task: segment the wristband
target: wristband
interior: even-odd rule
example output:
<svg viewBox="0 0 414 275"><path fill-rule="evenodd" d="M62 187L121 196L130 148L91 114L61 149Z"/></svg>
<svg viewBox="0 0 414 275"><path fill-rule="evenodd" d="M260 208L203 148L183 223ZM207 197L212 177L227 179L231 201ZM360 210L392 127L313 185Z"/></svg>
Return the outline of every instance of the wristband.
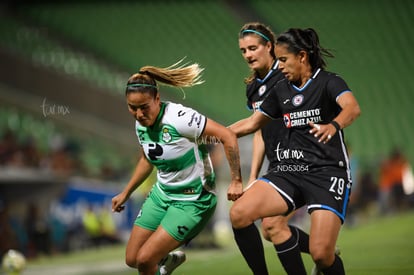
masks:
<svg viewBox="0 0 414 275"><path fill-rule="evenodd" d="M339 124L334 120L333 120L329 123L332 124L334 126L337 132L341 130L341 128Z"/></svg>

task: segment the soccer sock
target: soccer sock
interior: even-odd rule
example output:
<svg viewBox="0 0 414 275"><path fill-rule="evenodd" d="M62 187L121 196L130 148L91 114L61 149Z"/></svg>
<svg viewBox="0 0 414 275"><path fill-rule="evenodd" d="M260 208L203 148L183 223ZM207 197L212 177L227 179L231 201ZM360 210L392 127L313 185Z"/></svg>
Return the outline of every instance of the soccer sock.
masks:
<svg viewBox="0 0 414 275"><path fill-rule="evenodd" d="M341 259L338 255L335 255L335 260L333 264L329 267L320 271L322 271L324 275L345 275L345 272L342 260Z"/></svg>
<svg viewBox="0 0 414 275"><path fill-rule="evenodd" d="M298 245L297 240L293 233L290 238L283 243L274 246L277 252L278 257L285 270L287 274L291 274L298 275L302 274L306 275L307 273L303 262L301 256L301 252Z"/></svg>
<svg viewBox="0 0 414 275"><path fill-rule="evenodd" d="M259 232L257 228L254 223L244 228L238 229L233 228L234 237L239 249L253 273L255 275L268 275L268 272L266 264L263 245L261 237Z"/></svg>
<svg viewBox="0 0 414 275"><path fill-rule="evenodd" d="M292 233L292 235L294 235L299 245L300 251L306 253L310 254L309 247L309 235L305 232L303 231L299 228L295 226L289 225L289 227Z"/></svg>

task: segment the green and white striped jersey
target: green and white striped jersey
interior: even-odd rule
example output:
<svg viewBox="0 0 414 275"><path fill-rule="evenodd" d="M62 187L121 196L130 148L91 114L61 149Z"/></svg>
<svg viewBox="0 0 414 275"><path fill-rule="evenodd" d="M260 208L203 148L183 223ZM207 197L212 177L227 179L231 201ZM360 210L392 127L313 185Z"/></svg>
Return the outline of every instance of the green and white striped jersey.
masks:
<svg viewBox="0 0 414 275"><path fill-rule="evenodd" d="M140 144L146 157L157 169L157 180L156 187L170 199L179 200L197 200L204 188L206 190L210 192L214 192L215 184L215 176L212 164L206 146L200 139L207 122L207 118L203 115L192 109L179 104L168 102L162 102L161 109L154 125L149 127L145 127L136 122L136 132Z"/></svg>

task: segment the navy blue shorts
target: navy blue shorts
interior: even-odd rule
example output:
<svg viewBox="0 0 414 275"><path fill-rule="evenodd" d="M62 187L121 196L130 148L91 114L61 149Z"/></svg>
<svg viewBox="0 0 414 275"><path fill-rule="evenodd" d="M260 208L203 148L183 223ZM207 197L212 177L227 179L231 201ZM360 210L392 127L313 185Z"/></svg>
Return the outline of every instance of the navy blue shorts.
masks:
<svg viewBox="0 0 414 275"><path fill-rule="evenodd" d="M340 218L342 223L345 221L346 211L348 205L352 182L349 171L345 169L337 167L328 167L316 168L308 170L290 165L283 165L281 164L258 179L266 182L271 183L282 196L288 205L288 210L287 214L307 204L309 214L314 210L321 209L332 211Z"/></svg>

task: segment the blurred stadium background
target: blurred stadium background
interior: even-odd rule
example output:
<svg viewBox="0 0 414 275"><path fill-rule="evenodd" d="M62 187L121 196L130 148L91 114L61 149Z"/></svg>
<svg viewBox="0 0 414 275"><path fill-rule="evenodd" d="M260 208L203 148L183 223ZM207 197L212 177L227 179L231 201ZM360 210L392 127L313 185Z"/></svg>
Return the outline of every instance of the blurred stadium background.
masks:
<svg viewBox="0 0 414 275"><path fill-rule="evenodd" d="M133 127L133 119L129 116L124 100L124 86L129 75L136 72L143 65L168 66L185 57L186 61L199 63L205 68L203 85L184 90L185 98L180 90L162 87L162 98L191 106L226 126L250 114L245 107L244 79L249 73L238 48L237 34L242 25L249 21L261 21L272 27L276 34L290 27L314 27L318 32L323 46L334 50L336 58L328 60L328 70L336 72L343 76L360 102L363 115L345 133L354 157L358 159L359 173L369 172L377 182L379 165L394 148L400 148L410 163L414 161L414 130L412 109L414 84L411 75L414 70L413 44L414 2L410 0L352 0L346 1L318 0L314 1L298 0L212 0L68 1L9 1L0 3L0 204L16 222L23 222L28 208L31 218L46 216L62 228L53 233L56 249L75 249L84 245L77 235L67 243L60 243L64 234L77 234L85 208L109 206L110 199L126 182L135 163L137 145ZM128 229L136 211L136 205L132 205L126 213L115 217L117 226ZM244 175L249 171L250 138L243 138L241 142ZM225 191L227 166L219 170L221 188ZM27 237L22 233L19 240L28 254ZM131 203L140 203L145 188ZM219 214L222 220L226 215L225 210Z"/></svg>

